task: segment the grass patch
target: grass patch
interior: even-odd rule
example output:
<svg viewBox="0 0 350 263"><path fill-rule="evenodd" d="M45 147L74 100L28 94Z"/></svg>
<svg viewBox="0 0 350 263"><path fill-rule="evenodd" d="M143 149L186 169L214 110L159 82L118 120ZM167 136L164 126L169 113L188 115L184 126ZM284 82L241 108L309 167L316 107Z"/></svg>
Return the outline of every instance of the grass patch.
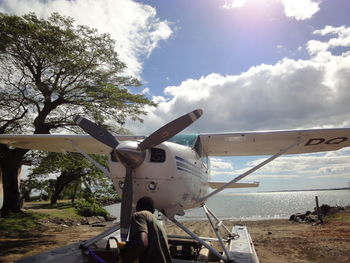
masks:
<svg viewBox="0 0 350 263"><path fill-rule="evenodd" d="M345 210L341 210L333 214L329 215L325 217L325 221L328 223L335 222L339 222L350 223L350 208L346 208Z"/></svg>
<svg viewBox="0 0 350 263"><path fill-rule="evenodd" d="M26 203L25 207L30 211L45 215L45 217L56 217L62 219L81 219L84 217L76 213L76 211L73 204L69 201L61 201L57 203L53 205L52 205L48 202L42 202L38 203L36 202Z"/></svg>
<svg viewBox="0 0 350 263"><path fill-rule="evenodd" d="M52 205L51 203L47 201L33 202L29 202L25 203L25 208L34 210L37 209L54 209L52 208L58 209L62 209L74 207L73 206L70 200L61 200L56 203L57 204Z"/></svg>
<svg viewBox="0 0 350 263"><path fill-rule="evenodd" d="M75 208L71 207L67 207L67 208L56 209L52 209L49 213L49 216L55 217L63 219L81 219L84 217L76 213L76 211Z"/></svg>
<svg viewBox="0 0 350 263"><path fill-rule="evenodd" d="M33 212L29 211L24 211L26 212L22 212L14 214L10 214L6 217L4 218L0 218L0 235L9 236L16 236L22 234L27 233L34 230L39 230L44 228L40 222L41 219L45 218L46 215Z"/></svg>

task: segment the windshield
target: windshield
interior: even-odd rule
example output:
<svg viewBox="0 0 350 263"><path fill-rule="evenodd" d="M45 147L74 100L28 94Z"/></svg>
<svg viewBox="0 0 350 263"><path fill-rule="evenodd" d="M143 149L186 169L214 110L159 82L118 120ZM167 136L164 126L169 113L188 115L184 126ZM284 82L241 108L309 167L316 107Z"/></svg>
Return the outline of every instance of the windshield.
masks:
<svg viewBox="0 0 350 263"><path fill-rule="evenodd" d="M178 134L174 136L167 141L171 142L186 146L193 148L195 144L198 137L198 135L196 134Z"/></svg>

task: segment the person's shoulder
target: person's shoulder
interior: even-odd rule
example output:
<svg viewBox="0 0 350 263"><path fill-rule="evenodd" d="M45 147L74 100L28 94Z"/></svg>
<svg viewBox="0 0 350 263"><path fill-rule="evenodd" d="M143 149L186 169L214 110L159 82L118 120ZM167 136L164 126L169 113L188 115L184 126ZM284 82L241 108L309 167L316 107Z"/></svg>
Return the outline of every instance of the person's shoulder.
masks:
<svg viewBox="0 0 350 263"><path fill-rule="evenodd" d="M141 219L141 218L148 221L153 221L154 219L154 215L150 212L146 210L142 210L142 211L135 212L134 215L135 219Z"/></svg>

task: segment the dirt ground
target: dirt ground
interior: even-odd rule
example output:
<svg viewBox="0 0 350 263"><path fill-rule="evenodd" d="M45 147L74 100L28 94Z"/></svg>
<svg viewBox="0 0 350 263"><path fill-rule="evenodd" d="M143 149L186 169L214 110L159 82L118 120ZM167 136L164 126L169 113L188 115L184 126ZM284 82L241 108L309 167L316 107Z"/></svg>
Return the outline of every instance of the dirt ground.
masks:
<svg viewBox="0 0 350 263"><path fill-rule="evenodd" d="M235 223L239 223L247 226L253 240L257 253L259 259L261 263L283 263L287 262L300 263L316 262L320 263L339 262L339 263L350 262L350 222L334 222L322 225L315 226L305 223L297 223L286 220L268 220L264 221L226 222L226 225L231 226ZM16 238L5 238L0 236L0 262L9 262L58 247L85 240L98 234L113 224L108 221L104 227L93 227L88 225L72 226L64 226L52 223L44 223L41 231L31 232ZM205 236L214 236L207 221L189 221L184 224L198 235ZM168 234L180 234L181 230L171 223L166 226Z"/></svg>
<svg viewBox="0 0 350 263"><path fill-rule="evenodd" d="M255 247L260 263L307 263L311 262L324 263L341 263L350 262L350 223L332 223L315 226L305 223L301 223L291 222L287 220L266 220L262 221L228 222L224 225L231 226L237 223L247 226ZM194 221L192 222L186 222L187 227L196 233L202 236L215 236L211 233L210 224L206 221ZM182 234L174 224L168 227L168 234Z"/></svg>
<svg viewBox="0 0 350 263"><path fill-rule="evenodd" d="M53 223L43 223L43 227L40 231L36 231L24 234L20 237L9 238L0 236L0 262L3 263L13 262L13 261L46 251L62 246L86 240L97 235L114 224L111 222L106 222L104 227L93 227L89 225L69 226L64 226Z"/></svg>

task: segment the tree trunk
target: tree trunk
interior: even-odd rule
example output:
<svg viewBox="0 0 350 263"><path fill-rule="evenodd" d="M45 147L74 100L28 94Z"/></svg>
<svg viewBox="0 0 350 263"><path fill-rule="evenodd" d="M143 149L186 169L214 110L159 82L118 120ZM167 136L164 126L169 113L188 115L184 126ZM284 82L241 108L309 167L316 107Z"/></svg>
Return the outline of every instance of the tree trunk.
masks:
<svg viewBox="0 0 350 263"><path fill-rule="evenodd" d="M74 205L75 201L78 190L80 183L81 183L80 180L77 180L76 184L75 185L73 194L72 199L73 200L71 200Z"/></svg>
<svg viewBox="0 0 350 263"><path fill-rule="evenodd" d="M31 191L33 189L26 189L22 191L23 198L25 202L29 202L30 201L30 197Z"/></svg>
<svg viewBox="0 0 350 263"><path fill-rule="evenodd" d="M3 181L2 176L1 165L0 168L0 200L1 198L0 207L0 216L1 214L1 210L3 202Z"/></svg>
<svg viewBox="0 0 350 263"><path fill-rule="evenodd" d="M85 175L86 175L86 173L72 172L63 172L57 179L55 187L55 190L51 198L51 205L56 204L60 194L64 188L66 186L72 182L76 180Z"/></svg>
<svg viewBox="0 0 350 263"><path fill-rule="evenodd" d="M3 180L3 195L4 193L3 202L3 206L1 210L1 216L3 217L7 215L11 212L18 213L21 208L20 196L19 185L19 175L22 163L23 156L29 151L22 149L15 148L15 149L8 150L1 160L1 168Z"/></svg>
<svg viewBox="0 0 350 263"><path fill-rule="evenodd" d="M57 181L55 186L55 190L52 196L51 197L51 203L50 201L51 205L52 205L56 204L60 194L64 188L65 185L59 183L57 179Z"/></svg>

